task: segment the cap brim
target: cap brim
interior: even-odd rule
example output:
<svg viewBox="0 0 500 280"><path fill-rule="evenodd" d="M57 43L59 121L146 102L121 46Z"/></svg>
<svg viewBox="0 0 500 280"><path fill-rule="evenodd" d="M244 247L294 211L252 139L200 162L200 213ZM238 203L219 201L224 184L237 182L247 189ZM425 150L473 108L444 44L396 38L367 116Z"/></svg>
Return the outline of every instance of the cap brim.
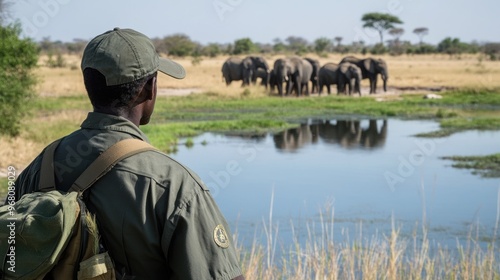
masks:
<svg viewBox="0 0 500 280"><path fill-rule="evenodd" d="M183 79L186 75L185 68L184 70L183 66L169 59L159 57L159 66L158 71L159 71L172 77L178 79Z"/></svg>

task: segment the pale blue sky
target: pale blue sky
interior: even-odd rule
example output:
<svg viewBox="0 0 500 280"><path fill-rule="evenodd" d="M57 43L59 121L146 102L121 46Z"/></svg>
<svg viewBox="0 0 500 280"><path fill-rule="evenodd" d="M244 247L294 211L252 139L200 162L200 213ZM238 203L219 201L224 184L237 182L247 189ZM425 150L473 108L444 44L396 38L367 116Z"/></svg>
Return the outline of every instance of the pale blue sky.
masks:
<svg viewBox="0 0 500 280"><path fill-rule="evenodd" d="M205 44L210 42L231 43L236 39L250 37L254 42L272 43L275 38L284 39L291 35L303 37L311 42L320 37L334 38L338 36L343 37L343 43L362 40L368 44L377 43L379 39L378 35L363 29L361 19L363 14L369 12L379 12L390 13L399 17L405 23L401 26L406 32L400 39L418 43L418 38L412 31L418 27L428 27L430 32L423 40L435 44L448 36L457 37L466 42L500 41L500 1L496 0L315 0L300 1L280 0L186 0L182 1L162 0L136 1L128 0L16 0L11 9L11 16L21 20L26 35L38 41L44 37L49 37L53 40L71 41L75 38L89 39L114 27L133 28L151 37L161 37L177 33L187 34L192 40ZM387 33L384 39L392 38Z"/></svg>

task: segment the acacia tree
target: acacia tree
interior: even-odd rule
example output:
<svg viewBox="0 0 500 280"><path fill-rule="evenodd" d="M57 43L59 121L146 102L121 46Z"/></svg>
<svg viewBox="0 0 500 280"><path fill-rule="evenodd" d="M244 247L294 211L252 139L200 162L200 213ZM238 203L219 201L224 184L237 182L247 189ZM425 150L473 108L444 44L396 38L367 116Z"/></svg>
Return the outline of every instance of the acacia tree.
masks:
<svg viewBox="0 0 500 280"><path fill-rule="evenodd" d="M361 20L364 22L363 27L368 28L375 29L379 33L380 39L380 43L383 44L383 35L384 31L392 29L396 27L395 25L403 23L398 17L390 14L380 13L368 13L364 14Z"/></svg>
<svg viewBox="0 0 500 280"><path fill-rule="evenodd" d="M388 33L395 38L394 40L396 44L399 44L399 39L404 33L404 29L400 28L392 28L394 29L390 29Z"/></svg>
<svg viewBox="0 0 500 280"><path fill-rule="evenodd" d="M423 37L427 35L428 35L429 29L425 27L414 28L413 33L415 34L419 37L420 41L420 45L424 44L423 43Z"/></svg>
<svg viewBox="0 0 500 280"><path fill-rule="evenodd" d="M337 47L340 47L341 45L341 43L343 39L343 37L338 37L340 36L336 37L335 36L334 40L337 44Z"/></svg>

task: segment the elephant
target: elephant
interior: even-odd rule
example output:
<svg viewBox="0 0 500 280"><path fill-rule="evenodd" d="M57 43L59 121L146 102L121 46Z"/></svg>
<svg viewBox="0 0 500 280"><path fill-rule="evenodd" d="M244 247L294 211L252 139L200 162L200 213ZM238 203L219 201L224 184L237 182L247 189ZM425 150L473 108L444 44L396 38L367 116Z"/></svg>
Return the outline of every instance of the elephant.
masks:
<svg viewBox="0 0 500 280"><path fill-rule="evenodd" d="M285 69L287 64L286 59L281 58L276 60L275 60L271 74L270 81L271 91L273 91L275 86L279 89L278 90L279 95L283 96L283 82L288 82L288 76ZM288 87L286 85L285 92ZM280 77L278 79L278 75L279 73Z"/></svg>
<svg viewBox="0 0 500 280"><path fill-rule="evenodd" d="M339 64L331 63L327 63L320 68L318 72L318 80L319 94L321 94L324 86L326 86L328 94L332 93L331 92L331 84L337 84L337 94L344 93L346 84L349 88L349 94L352 94L352 88L356 93L357 91L361 97L360 83L361 79L361 70L356 65L349 63L343 63ZM352 83L354 79L354 86Z"/></svg>
<svg viewBox="0 0 500 280"><path fill-rule="evenodd" d="M292 88L296 89L297 96L301 96L302 90L305 86L305 93L309 96L309 89L308 85L313 69L312 65L306 60L299 57L292 57L288 58L282 59L277 59L274 64L274 68L273 70L275 74L276 82L280 96L283 96L283 82L286 82L286 95L291 94Z"/></svg>
<svg viewBox="0 0 500 280"><path fill-rule="evenodd" d="M341 62L349 62L357 65L361 69L362 73L362 79L369 79L370 83L370 94L375 94L376 92L378 74L382 74L381 75L383 82L383 87L384 91L387 91L387 81L389 77L388 73L388 69L387 65L385 61L381 59L368 58L364 59L359 59L353 56L349 56L342 59Z"/></svg>
<svg viewBox="0 0 500 280"><path fill-rule="evenodd" d="M361 91L360 82L362 78L362 72L360 68L354 64L346 62L339 64L338 70L338 85L342 92L345 92L345 85L347 84L349 88L349 95L351 95L354 87L354 93L358 92L361 97Z"/></svg>
<svg viewBox="0 0 500 280"><path fill-rule="evenodd" d="M230 85L232 81L242 80L242 86L249 85L252 79L253 75L253 63L251 59L247 57L248 58L229 57L224 63L222 67L222 73L226 83L226 85Z"/></svg>
<svg viewBox="0 0 500 280"><path fill-rule="evenodd" d="M258 77L257 70L261 69L267 73L269 73L269 67L267 63L263 57L257 56L248 56L242 59L235 57L231 57L226 60L223 65L222 70L223 76L228 86L232 81L243 80L242 86L250 85L250 83L255 84ZM262 84L267 87L268 81L267 77Z"/></svg>
<svg viewBox="0 0 500 280"><path fill-rule="evenodd" d="M267 90L268 85L270 85L271 71L265 71L264 69L258 68L255 72L255 79L260 78L261 80L261 81L260 85L264 86Z"/></svg>
<svg viewBox="0 0 500 280"><path fill-rule="evenodd" d="M270 92L273 92L275 87L277 87L278 83L277 82L276 71L275 73L274 69L271 69L269 73L269 80Z"/></svg>
<svg viewBox="0 0 500 280"><path fill-rule="evenodd" d="M339 65L334 63L327 63L321 67L318 72L318 91L320 96L324 87L322 86L326 86L328 94L332 93L331 92L331 86L332 84L336 84L339 92L341 91L338 84L338 71Z"/></svg>
<svg viewBox="0 0 500 280"><path fill-rule="evenodd" d="M319 69L320 68L320 64L318 60L306 57L306 58L303 59L307 60L312 65L313 69L310 80L312 84L311 93L315 93L317 90L319 93L318 87L319 87L317 78Z"/></svg>
<svg viewBox="0 0 500 280"><path fill-rule="evenodd" d="M260 56L249 56L245 58L251 59L252 63L252 83L256 85L256 81L259 76L258 70L260 69L264 71L268 76L270 72L270 69L268 65L268 64L264 58ZM266 77L265 82L263 79L262 84L262 85L266 87L266 89L269 82L269 77ZM261 74L260 74L261 79L265 75Z"/></svg>

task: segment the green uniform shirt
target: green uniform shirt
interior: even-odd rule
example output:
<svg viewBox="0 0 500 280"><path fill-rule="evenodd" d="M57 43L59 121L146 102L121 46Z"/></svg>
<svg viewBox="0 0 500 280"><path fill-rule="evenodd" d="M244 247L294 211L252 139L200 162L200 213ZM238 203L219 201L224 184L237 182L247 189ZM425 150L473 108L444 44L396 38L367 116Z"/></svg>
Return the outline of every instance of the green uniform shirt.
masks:
<svg viewBox="0 0 500 280"><path fill-rule="evenodd" d="M231 279L242 275L227 223L205 185L195 173L165 154L157 151L147 151L122 160L108 173L93 185L86 193L87 205L96 215L104 242L114 261L118 272L123 272L138 279ZM125 118L99 113L89 113L81 128L63 139L56 151L55 156L56 181L59 189L66 191L88 165L103 151L118 141L127 138L136 138L149 141L139 128ZM39 155L20 175L16 183L17 196L34 191L38 185L41 160Z"/></svg>

